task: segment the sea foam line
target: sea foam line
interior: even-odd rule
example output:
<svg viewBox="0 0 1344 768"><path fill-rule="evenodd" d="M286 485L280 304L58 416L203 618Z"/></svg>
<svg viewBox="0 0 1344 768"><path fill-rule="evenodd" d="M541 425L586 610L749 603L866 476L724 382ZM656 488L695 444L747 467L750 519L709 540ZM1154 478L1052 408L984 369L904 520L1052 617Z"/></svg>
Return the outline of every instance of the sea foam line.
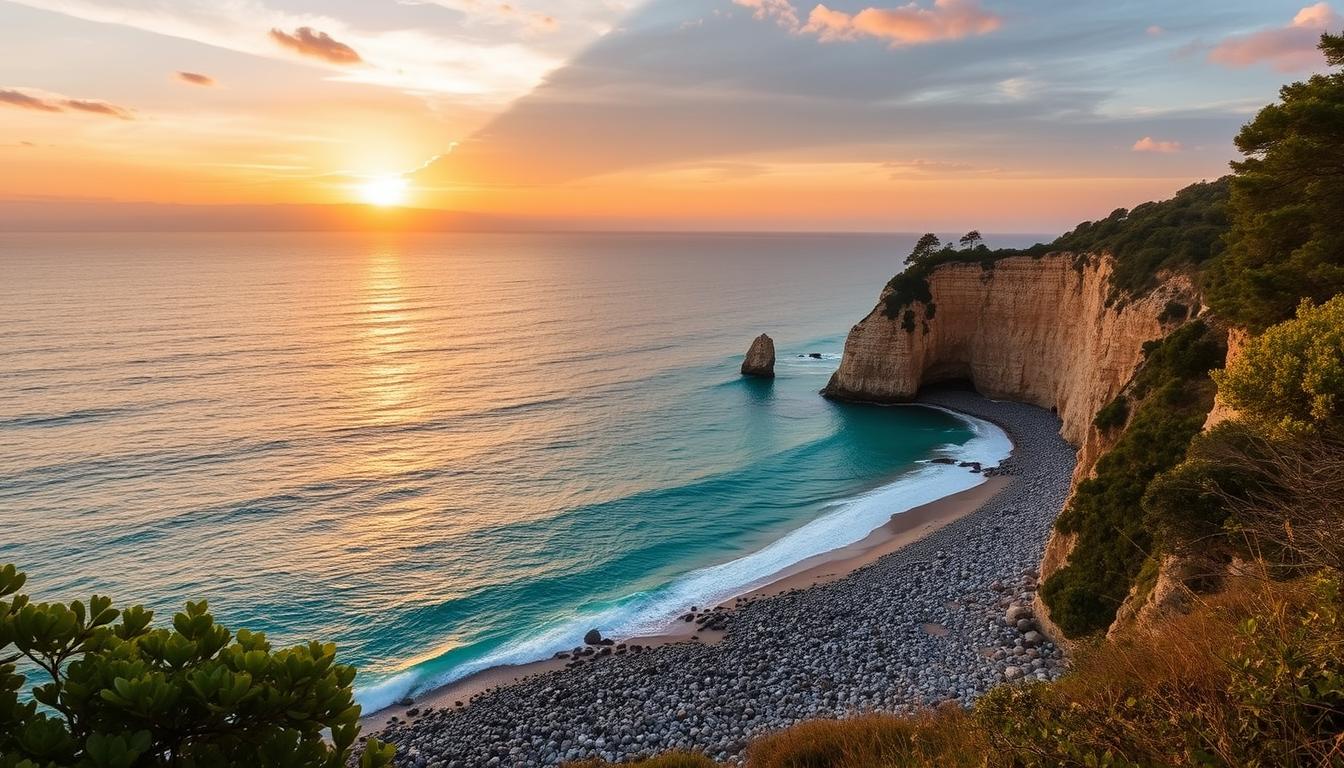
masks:
<svg viewBox="0 0 1344 768"><path fill-rule="evenodd" d="M955 466L925 463L890 483L862 494L827 504L820 516L758 550L727 562L691 571L654 590L634 594L615 606L542 627L534 637L511 643L481 657L440 673L429 673L422 664L358 692L357 699L367 714L388 707L404 696L445 686L478 672L498 666L523 664L548 658L558 652L571 649L589 629L598 628L605 636L628 638L660 633L690 606L714 606L768 582L776 575L803 561L861 541L896 515L985 483L986 477ZM996 466L1010 455L1013 446L1007 435L994 424L943 407L921 405L949 413L969 426L975 436L962 445L947 444L939 452L958 461L977 462L987 468Z"/></svg>

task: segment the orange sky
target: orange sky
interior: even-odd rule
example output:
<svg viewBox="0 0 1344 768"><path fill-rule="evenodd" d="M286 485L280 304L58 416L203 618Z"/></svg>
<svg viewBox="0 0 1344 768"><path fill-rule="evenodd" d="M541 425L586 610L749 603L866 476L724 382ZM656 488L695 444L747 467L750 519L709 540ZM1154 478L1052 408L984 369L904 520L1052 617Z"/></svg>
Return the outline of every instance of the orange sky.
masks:
<svg viewBox="0 0 1344 768"><path fill-rule="evenodd" d="M1322 67L1310 44L1340 18L1328 4L1251 0L1181 6L1141 0L1102 12L1052 0L919 0L911 4L797 3L786 0L657 0L650 2L427 0L421 3L180 0L167 9L147 0L0 0L0 199L59 206L76 201L219 204L395 202L410 206L633 228L919 230L969 228L1047 233L1224 173L1235 129L1286 80Z"/></svg>

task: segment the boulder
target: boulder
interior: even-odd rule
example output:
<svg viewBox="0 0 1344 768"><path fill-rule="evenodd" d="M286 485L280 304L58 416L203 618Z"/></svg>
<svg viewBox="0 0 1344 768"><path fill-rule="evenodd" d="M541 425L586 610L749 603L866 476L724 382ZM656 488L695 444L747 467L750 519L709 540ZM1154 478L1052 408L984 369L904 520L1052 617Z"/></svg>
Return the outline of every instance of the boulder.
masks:
<svg viewBox="0 0 1344 768"><path fill-rule="evenodd" d="M596 645L602 642L602 636L599 630L595 629L591 629L584 635L584 643L588 645Z"/></svg>
<svg viewBox="0 0 1344 768"><path fill-rule="evenodd" d="M742 375L766 378L774 378L775 350L773 340L767 335L763 334L754 340L744 359L741 369Z"/></svg>

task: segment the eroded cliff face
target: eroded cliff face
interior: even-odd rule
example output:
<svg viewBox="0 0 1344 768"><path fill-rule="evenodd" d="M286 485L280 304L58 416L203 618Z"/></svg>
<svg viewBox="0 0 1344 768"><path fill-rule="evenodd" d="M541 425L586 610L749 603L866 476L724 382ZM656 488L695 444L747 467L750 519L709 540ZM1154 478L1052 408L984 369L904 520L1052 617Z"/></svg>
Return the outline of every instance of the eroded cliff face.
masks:
<svg viewBox="0 0 1344 768"><path fill-rule="evenodd" d="M1164 337L1180 323L1161 320L1170 302L1194 309L1200 306L1197 290L1186 276L1171 276L1148 295L1108 308L1109 279L1114 264L1108 256L1079 260L1074 254L1062 253L1036 258L1023 256L1000 260L987 270L978 264L949 264L938 268L929 276L932 318L922 303L914 303L914 331L905 329L902 318L886 318L882 302L850 332L840 366L823 393L830 397L869 402L898 402L912 399L922 386L948 380L968 380L987 397L1022 401L1057 410L1062 422L1062 435L1080 449L1073 485L1089 475L1114 438L1092 426L1096 413L1126 387L1142 362L1144 343ZM1054 532L1041 563L1042 581L1067 564L1074 537ZM1058 640L1064 639L1037 597L1036 614L1047 633Z"/></svg>
<svg viewBox="0 0 1344 768"><path fill-rule="evenodd" d="M1074 254L1060 253L1039 258L1015 257L999 260L989 271L976 264L947 264L935 270L929 279L933 317L925 322L926 308L920 302L912 305L917 319L913 331L905 330L900 319L886 318L881 303L849 333L841 365L823 392L835 398L881 402L912 400L921 386L948 380L967 379L987 397L1018 400L1057 410L1063 422L1062 436L1089 454L1096 438L1091 423L1097 411L1120 392L1141 362L1143 343L1161 337L1171 329L1158 319L1169 302L1197 305L1196 291L1187 279L1174 276L1149 295L1116 307L1106 307L1112 261L1105 257L1091 258L1079 269ZM1080 456L1080 472L1089 472L1096 455Z"/></svg>

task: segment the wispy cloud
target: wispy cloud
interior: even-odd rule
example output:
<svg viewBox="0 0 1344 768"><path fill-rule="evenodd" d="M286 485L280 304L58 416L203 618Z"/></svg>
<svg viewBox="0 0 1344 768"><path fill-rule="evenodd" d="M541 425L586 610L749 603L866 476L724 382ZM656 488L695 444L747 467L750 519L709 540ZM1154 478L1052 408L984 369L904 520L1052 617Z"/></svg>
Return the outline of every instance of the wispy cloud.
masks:
<svg viewBox="0 0 1344 768"><path fill-rule="evenodd" d="M59 112L63 110L55 104L20 91L11 89L0 89L0 103L20 108L48 112Z"/></svg>
<svg viewBox="0 0 1344 768"><path fill-rule="evenodd" d="M1327 2L1320 2L1300 10L1288 25L1263 29L1249 34L1230 37L1218 44L1209 54L1209 59L1216 63L1235 68L1244 68L1263 62L1282 72L1306 70L1320 65L1325 61L1317 48L1321 33L1341 25L1344 21Z"/></svg>
<svg viewBox="0 0 1344 768"><path fill-rule="evenodd" d="M132 119L133 115L132 110L99 100L80 99L54 94L39 93L28 89L0 88L0 103L19 108L42 112L57 113L71 111L95 114L127 120Z"/></svg>
<svg viewBox="0 0 1344 768"><path fill-rule="evenodd" d="M545 44L520 39L513 26L471 23L424 24L425 3L384 5L360 4L342 6L340 17L317 11L292 10L277 0L172 0L10 0L15 3L104 24L113 24L266 58L296 61L331 72L330 79L387 87L418 94L452 94L472 99L474 103L507 102L533 89L570 54L595 40L621 12L624 0L547 0L567 21L564 34L546 34L536 38ZM304 45L299 29L320 30L335 42L352 50L364 65L352 66L349 54L330 56L301 54L292 44L280 42L267 32L274 29ZM456 0L431 5L451 6Z"/></svg>
<svg viewBox="0 0 1344 768"><path fill-rule="evenodd" d="M192 85L209 87L216 84L215 79L207 75L199 73L186 71L179 71L175 73L175 78L180 81Z"/></svg>
<svg viewBox="0 0 1344 768"><path fill-rule="evenodd" d="M270 29L269 35L275 42L302 55L318 58L335 64L348 65L361 63L363 59L355 49L348 45L334 39L328 34L303 25L291 33L275 28Z"/></svg>
<svg viewBox="0 0 1344 768"><path fill-rule="evenodd" d="M924 8L913 2L896 8L871 7L852 14L834 10L819 4L813 9L803 30L817 35L824 41L847 40L870 37L888 41L892 46L913 45L983 35L999 29L1003 23L1001 17L981 7L976 0L936 0L931 8Z"/></svg>
<svg viewBox="0 0 1344 768"><path fill-rule="evenodd" d="M857 39L867 37L888 41L892 46L913 45L986 34L999 28L1003 22L999 16L981 7L978 0L935 0L929 8L914 2L892 8L870 7L851 14L819 3L811 10L805 23L801 21L797 8L788 0L733 0L734 4L751 9L757 20L772 20L780 26L796 34L811 34L826 42Z"/></svg>
<svg viewBox="0 0 1344 768"><path fill-rule="evenodd" d="M761 20L773 20L781 26L792 31L798 31L802 25L797 11L789 0L733 0L735 5L741 6L752 10L754 18Z"/></svg>
<svg viewBox="0 0 1344 768"><path fill-rule="evenodd" d="M1161 140L1157 140L1150 136L1146 136L1134 143L1132 150L1135 152L1168 154L1176 153L1183 150L1183 146L1179 141Z"/></svg>

